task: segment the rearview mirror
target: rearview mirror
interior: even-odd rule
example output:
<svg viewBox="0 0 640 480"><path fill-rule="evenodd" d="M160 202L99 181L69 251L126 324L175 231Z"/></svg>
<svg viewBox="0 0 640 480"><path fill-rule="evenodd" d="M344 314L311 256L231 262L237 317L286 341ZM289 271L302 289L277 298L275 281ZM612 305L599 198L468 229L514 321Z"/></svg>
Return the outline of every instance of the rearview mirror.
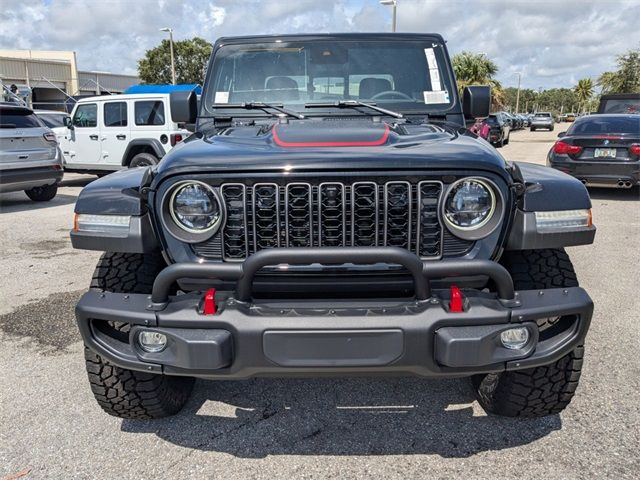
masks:
<svg viewBox="0 0 640 480"><path fill-rule="evenodd" d="M558 138L562 138L562 137L566 136L567 132L566 131L564 132L559 132L557 136Z"/></svg>
<svg viewBox="0 0 640 480"><path fill-rule="evenodd" d="M489 86L469 86L464 88L463 95L463 112L466 117L471 118L484 118L489 115L491 103L491 90Z"/></svg>
<svg viewBox="0 0 640 480"><path fill-rule="evenodd" d="M176 123L195 123L197 116L197 96L195 92L191 91L178 91L170 93L170 104L172 121Z"/></svg>
<svg viewBox="0 0 640 480"><path fill-rule="evenodd" d="M72 123L72 119L69 117L65 116L63 120L64 125L68 128L71 129L75 128L74 127Z"/></svg>

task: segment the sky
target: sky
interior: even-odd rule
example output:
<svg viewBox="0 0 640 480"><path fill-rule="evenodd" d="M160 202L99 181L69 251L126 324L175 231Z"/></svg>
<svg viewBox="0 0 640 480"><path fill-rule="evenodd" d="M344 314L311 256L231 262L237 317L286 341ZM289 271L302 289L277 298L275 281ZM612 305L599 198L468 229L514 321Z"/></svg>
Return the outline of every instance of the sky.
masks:
<svg viewBox="0 0 640 480"><path fill-rule="evenodd" d="M380 5L378 0L22 0L3 0L0 10L0 48L59 50L76 50L79 69L135 74L137 62L146 50L157 45L168 34L158 31L163 27L173 27L175 40L200 36L213 43L217 37L234 35L333 32L383 32L391 29L391 7ZM602 71L615 69L615 56L640 46L640 0L398 0L397 31L439 33L446 39L451 55L464 50L484 53L498 64L499 70L497 77L506 87L517 85L517 72L521 72L523 88L573 87L579 78L589 77L595 80Z"/></svg>

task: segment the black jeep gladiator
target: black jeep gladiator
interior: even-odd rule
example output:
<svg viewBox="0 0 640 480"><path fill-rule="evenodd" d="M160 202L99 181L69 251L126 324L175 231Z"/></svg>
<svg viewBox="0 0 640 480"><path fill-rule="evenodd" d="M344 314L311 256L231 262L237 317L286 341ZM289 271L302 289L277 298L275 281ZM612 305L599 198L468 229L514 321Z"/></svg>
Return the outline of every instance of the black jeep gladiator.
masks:
<svg viewBox="0 0 640 480"><path fill-rule="evenodd" d="M155 166L114 173L85 187L76 203L72 241L75 248L104 251L89 288L77 306L77 320L85 345L86 364L93 393L105 412L124 418L155 418L177 413L188 399L196 378L216 380L271 376L364 375L388 374L446 378L470 376L482 406L489 412L511 416L541 416L560 412L574 396L582 365L584 342L592 314L592 300L579 285L565 246L591 244L595 234L587 191L579 180L541 165L506 162L493 147L466 130L465 125L489 114L490 90L481 86L466 88L460 100L444 39L435 34L342 34L221 38L215 44L200 102L188 91L171 94L173 121L195 124L193 134Z"/></svg>

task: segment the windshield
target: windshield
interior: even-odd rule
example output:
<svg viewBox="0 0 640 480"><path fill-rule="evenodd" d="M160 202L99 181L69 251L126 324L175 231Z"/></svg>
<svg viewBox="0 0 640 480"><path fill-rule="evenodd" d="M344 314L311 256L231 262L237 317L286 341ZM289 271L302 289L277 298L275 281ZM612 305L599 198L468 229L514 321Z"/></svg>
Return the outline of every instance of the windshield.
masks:
<svg viewBox="0 0 640 480"><path fill-rule="evenodd" d="M607 99L604 103L604 107L600 113L640 113L640 99L632 100L634 99Z"/></svg>
<svg viewBox="0 0 640 480"><path fill-rule="evenodd" d="M566 132L570 135L595 134L609 134L613 133L626 134L633 134L640 135L640 117L617 117L611 118L594 116L594 117L578 121Z"/></svg>
<svg viewBox="0 0 640 480"><path fill-rule="evenodd" d="M1 128L40 128L43 126L38 118L33 114L28 114L9 112L2 112L1 116L0 125Z"/></svg>
<svg viewBox="0 0 640 480"><path fill-rule="evenodd" d="M213 106L216 115L223 109L227 115L230 109L225 109L224 104L254 102L277 103L297 111L304 111L307 103L352 100L371 102L393 110L422 112L446 110L452 106L454 99L452 82L448 73L446 55L443 45L433 41L403 41L350 40L334 41L321 40L287 41L255 44L223 46L216 52L205 100L207 107Z"/></svg>

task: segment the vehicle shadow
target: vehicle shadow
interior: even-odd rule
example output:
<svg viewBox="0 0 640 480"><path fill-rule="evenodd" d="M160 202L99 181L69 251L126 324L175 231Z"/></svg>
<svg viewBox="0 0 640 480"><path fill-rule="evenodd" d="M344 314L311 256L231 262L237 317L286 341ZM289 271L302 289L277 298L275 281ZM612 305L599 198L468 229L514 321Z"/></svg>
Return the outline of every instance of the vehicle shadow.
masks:
<svg viewBox="0 0 640 480"><path fill-rule="evenodd" d="M43 209L76 203L77 195L71 195L58 193L52 200L45 202L35 202L29 199L24 192L0 193L0 214L4 213L19 212L39 209Z"/></svg>
<svg viewBox="0 0 640 480"><path fill-rule="evenodd" d="M92 175L85 175L75 174L70 177L67 173L64 177L60 183L60 187L84 187L98 178Z"/></svg>
<svg viewBox="0 0 640 480"><path fill-rule="evenodd" d="M166 419L149 421L123 420L121 430L134 433L154 433L164 440L180 446L206 451L224 452L242 458L261 458L271 455L380 455L435 454L449 458L465 458L484 451L509 448L530 443L561 428L561 418L557 415L539 419L520 419L486 416L474 402L473 393L467 380L430 380L410 378L382 378L321 379L256 379L245 381L198 382L191 400L180 414Z"/></svg>
<svg viewBox="0 0 640 480"><path fill-rule="evenodd" d="M628 201L636 201L640 200L640 188L636 187L629 189L622 189L594 187L588 187L589 194L592 199L603 200Z"/></svg>

